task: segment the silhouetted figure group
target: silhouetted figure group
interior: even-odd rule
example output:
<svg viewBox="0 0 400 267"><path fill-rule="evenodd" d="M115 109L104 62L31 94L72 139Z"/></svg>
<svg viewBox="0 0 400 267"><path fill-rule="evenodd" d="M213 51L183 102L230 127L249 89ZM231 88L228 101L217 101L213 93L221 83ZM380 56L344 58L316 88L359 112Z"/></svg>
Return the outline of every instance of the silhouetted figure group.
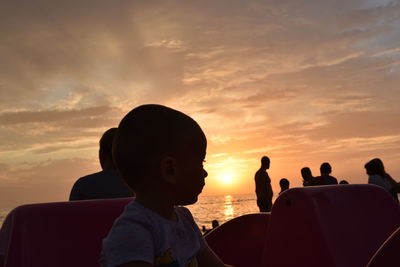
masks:
<svg viewBox="0 0 400 267"><path fill-rule="evenodd" d="M197 226L189 209L182 206L196 203L203 188L208 174L204 168L203 163L206 155L207 141L205 134L195 120L181 112L161 105L143 105L133 109L123 118L117 128L112 128L105 132L100 140L99 158L102 171L78 179L71 190L70 200L129 197L136 193L136 199L128 204L121 215L116 220L107 236L103 241L100 261L102 266L204 266L227 267L210 248L203 238L200 230ZM265 156L261 158L261 166L254 176L257 202L260 212L271 212L273 192L270 178L267 171L270 167L270 159ZM382 187L396 198L399 191L399 184L386 172L381 159L373 159L364 165L368 175L368 182ZM320 168L320 176L314 178L309 167L302 168L303 186L330 185L338 184L337 178L331 176L332 166L325 161ZM282 178L279 183L281 189L280 194L290 187L289 179ZM215 219L212 223L213 229L220 224ZM341 184L348 183L342 179Z"/></svg>
<svg viewBox="0 0 400 267"><path fill-rule="evenodd" d="M368 183L377 185L381 187L391 194L396 201L399 202L397 193L400 193L400 183L396 182L385 170L382 160L378 158L375 158L366 163L364 166L368 175ZM261 160L261 166L255 175L257 202L260 212L267 212L271 211L272 203L272 196L273 194L271 186L271 180L266 170L270 168L270 159L264 155ZM346 180L341 180L338 184L338 179L332 176L331 177L332 167L328 162L323 162L320 167L320 176L314 177L309 167L303 167L301 170L301 175L303 179L303 186L337 185L335 184L345 185L350 183ZM285 178L281 178L279 184L281 189L280 194L287 190L289 188L290 184L289 180Z"/></svg>
<svg viewBox="0 0 400 267"><path fill-rule="evenodd" d="M325 162L321 164L320 169L320 174L322 175L315 177L313 176L310 168L309 167L305 167L301 169L301 173L303 180L303 186L327 185L331 185L338 184L338 182L336 178L330 175L332 171L332 167L331 166L328 162Z"/></svg>

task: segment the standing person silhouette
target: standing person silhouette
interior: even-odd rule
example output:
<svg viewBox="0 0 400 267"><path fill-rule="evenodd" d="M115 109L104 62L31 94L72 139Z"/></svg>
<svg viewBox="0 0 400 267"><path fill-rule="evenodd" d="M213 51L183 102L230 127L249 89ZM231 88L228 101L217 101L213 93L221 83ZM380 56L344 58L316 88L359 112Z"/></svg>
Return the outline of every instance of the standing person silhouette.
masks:
<svg viewBox="0 0 400 267"><path fill-rule="evenodd" d="M69 200L105 199L112 198L134 197L133 193L123 180L120 174L114 164L112 154L112 146L115 134L116 134L118 128L109 128L102 136L99 142L99 159L102 171L79 178L74 184L70 194Z"/></svg>
<svg viewBox="0 0 400 267"><path fill-rule="evenodd" d="M257 200L257 204L259 208L260 212L270 212L271 210L273 193L271 185L271 180L266 170L270 168L270 159L265 156L261 158L261 166L259 170L255 173L255 183Z"/></svg>

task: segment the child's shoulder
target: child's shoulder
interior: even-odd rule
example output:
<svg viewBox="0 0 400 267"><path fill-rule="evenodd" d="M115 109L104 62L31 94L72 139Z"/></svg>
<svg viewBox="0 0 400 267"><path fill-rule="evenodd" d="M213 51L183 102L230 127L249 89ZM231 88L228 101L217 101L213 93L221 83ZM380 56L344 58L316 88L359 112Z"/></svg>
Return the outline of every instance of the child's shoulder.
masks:
<svg viewBox="0 0 400 267"><path fill-rule="evenodd" d="M175 208L175 212L179 214L187 217L191 217L192 219L192 215L189 209L183 206L176 206Z"/></svg>
<svg viewBox="0 0 400 267"><path fill-rule="evenodd" d="M193 216L189 209L185 207L181 206L177 206L176 208L175 206L175 211L179 218L182 219L182 218L189 223L194 225L196 224Z"/></svg>

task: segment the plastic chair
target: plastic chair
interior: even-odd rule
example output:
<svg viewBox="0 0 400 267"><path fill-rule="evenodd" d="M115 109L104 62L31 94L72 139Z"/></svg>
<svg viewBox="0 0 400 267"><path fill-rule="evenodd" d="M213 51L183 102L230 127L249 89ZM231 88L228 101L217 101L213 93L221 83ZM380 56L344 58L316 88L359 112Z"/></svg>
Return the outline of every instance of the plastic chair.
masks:
<svg viewBox="0 0 400 267"><path fill-rule="evenodd" d="M269 219L270 213L257 213L255 214L249 214L240 216L226 222L205 235L205 238L208 244L217 255L221 258L224 263L233 265L236 267L258 267L261 262L261 256L264 248L267 228Z"/></svg>
<svg viewBox="0 0 400 267"><path fill-rule="evenodd" d="M377 251L369 262L367 266L368 267L396 267L400 265L399 253L400 249L400 228L398 228L384 243Z"/></svg>
<svg viewBox="0 0 400 267"><path fill-rule="evenodd" d="M9 221L11 225L8 246L5 257L5 267L44 267L65 266L84 267L99 266L99 260L102 243L102 239L106 236L114 221L121 213L128 202L132 201L133 198L124 198L122 199L94 200L38 204L33 204L20 206L13 210L9 215Z"/></svg>
<svg viewBox="0 0 400 267"><path fill-rule="evenodd" d="M265 250L263 254L262 267L269 266L287 266L328 267L332 266L349 267L365 267L372 256L381 245L400 225L400 207L387 192L375 185L331 185L289 189L279 196L272 208Z"/></svg>

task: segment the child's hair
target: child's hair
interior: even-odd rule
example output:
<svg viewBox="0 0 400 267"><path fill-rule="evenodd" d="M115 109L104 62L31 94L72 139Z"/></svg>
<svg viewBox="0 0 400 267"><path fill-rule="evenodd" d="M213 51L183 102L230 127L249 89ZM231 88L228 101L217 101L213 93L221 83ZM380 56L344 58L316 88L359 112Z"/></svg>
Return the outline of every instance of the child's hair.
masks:
<svg viewBox="0 0 400 267"><path fill-rule="evenodd" d="M282 178L279 182L280 187L287 188L289 187L290 183L288 179L284 178Z"/></svg>
<svg viewBox="0 0 400 267"><path fill-rule="evenodd" d="M145 180L142 179L152 171L157 171L158 166L157 163L165 156L173 156L183 148L185 144L185 136L192 135L198 132L206 139L199 125L193 119L181 112L161 105L156 105L143 105L135 108L128 113L120 122L117 133L114 139L113 148L113 156L115 164L120 171L127 184L134 190L140 184Z"/></svg>

